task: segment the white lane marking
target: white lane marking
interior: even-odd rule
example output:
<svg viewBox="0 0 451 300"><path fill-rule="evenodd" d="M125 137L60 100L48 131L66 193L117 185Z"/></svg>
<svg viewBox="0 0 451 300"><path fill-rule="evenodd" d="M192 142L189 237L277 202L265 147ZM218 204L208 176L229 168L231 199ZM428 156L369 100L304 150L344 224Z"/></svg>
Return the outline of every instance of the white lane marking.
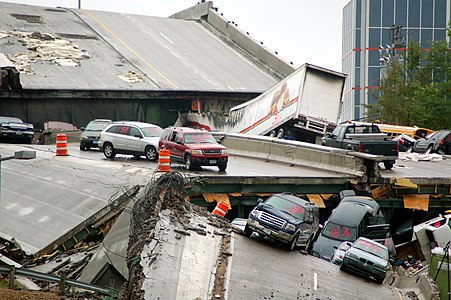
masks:
<svg viewBox="0 0 451 300"><path fill-rule="evenodd" d="M172 44L174 44L174 42L162 33L160 31L160 35Z"/></svg>
<svg viewBox="0 0 451 300"><path fill-rule="evenodd" d="M317 291L317 280L318 274L314 272L314 290Z"/></svg>

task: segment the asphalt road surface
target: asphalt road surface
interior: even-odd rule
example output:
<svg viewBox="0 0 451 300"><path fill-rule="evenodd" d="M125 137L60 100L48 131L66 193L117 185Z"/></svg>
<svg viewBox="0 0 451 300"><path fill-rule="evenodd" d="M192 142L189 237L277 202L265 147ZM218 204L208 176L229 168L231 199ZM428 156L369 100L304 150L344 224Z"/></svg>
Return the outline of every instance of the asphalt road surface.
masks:
<svg viewBox="0 0 451 300"><path fill-rule="evenodd" d="M233 251L231 269L231 276L229 280L228 299L312 299L341 299L402 299L400 291L387 285L382 285L339 270L339 267L331 263L312 256L303 254L298 251L287 252L270 241L256 237L249 238L243 235L235 234L233 241Z"/></svg>

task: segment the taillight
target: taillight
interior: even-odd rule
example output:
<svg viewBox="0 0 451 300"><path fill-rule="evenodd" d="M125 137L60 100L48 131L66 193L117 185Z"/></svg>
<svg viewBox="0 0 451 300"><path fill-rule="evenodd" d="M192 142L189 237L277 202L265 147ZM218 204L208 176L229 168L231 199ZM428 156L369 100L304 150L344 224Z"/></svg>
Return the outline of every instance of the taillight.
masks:
<svg viewBox="0 0 451 300"><path fill-rule="evenodd" d="M445 142L445 141L443 138L441 141L440 139L439 146L439 147L443 147Z"/></svg>
<svg viewBox="0 0 451 300"><path fill-rule="evenodd" d="M399 142L400 143L403 145L405 144L405 142L404 138L401 138L398 140Z"/></svg>
<svg viewBox="0 0 451 300"><path fill-rule="evenodd" d="M360 143L358 149L359 152L363 152L364 148L363 150L363 144Z"/></svg>
<svg viewBox="0 0 451 300"><path fill-rule="evenodd" d="M399 145L400 144L396 143L396 152L399 152Z"/></svg>

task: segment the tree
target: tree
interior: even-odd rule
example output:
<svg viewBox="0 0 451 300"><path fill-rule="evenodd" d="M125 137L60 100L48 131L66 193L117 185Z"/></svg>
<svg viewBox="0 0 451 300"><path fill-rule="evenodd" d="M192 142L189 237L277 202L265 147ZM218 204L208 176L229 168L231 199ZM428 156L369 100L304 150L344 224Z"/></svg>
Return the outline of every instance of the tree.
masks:
<svg viewBox="0 0 451 300"><path fill-rule="evenodd" d="M385 70L385 75L381 79L378 91L373 94L376 99L376 103L368 106L368 115L378 115L378 119L386 123L402 125L425 127L437 130L447 128L451 130L451 42L444 41L432 41L429 49L422 49L418 42L410 41L407 49L400 53L400 59L392 59ZM451 41L451 21L448 27L448 36Z"/></svg>

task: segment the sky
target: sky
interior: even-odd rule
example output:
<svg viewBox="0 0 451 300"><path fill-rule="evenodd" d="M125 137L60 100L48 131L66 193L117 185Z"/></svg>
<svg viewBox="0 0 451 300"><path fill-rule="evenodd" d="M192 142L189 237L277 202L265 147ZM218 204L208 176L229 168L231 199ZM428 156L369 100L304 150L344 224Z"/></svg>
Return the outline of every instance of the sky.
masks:
<svg viewBox="0 0 451 300"><path fill-rule="evenodd" d="M280 57L288 62L292 62L296 68L305 63L313 64L336 71L341 71L342 48L341 44L342 28L342 17L343 7L351 0L214 0L213 5L227 20L235 22L238 27L272 51L277 52ZM0 0L0 1L54 7L78 8L80 3L81 9L105 11L163 17L167 17L175 13L195 5L202 0L131 0L127 1L121 0Z"/></svg>

